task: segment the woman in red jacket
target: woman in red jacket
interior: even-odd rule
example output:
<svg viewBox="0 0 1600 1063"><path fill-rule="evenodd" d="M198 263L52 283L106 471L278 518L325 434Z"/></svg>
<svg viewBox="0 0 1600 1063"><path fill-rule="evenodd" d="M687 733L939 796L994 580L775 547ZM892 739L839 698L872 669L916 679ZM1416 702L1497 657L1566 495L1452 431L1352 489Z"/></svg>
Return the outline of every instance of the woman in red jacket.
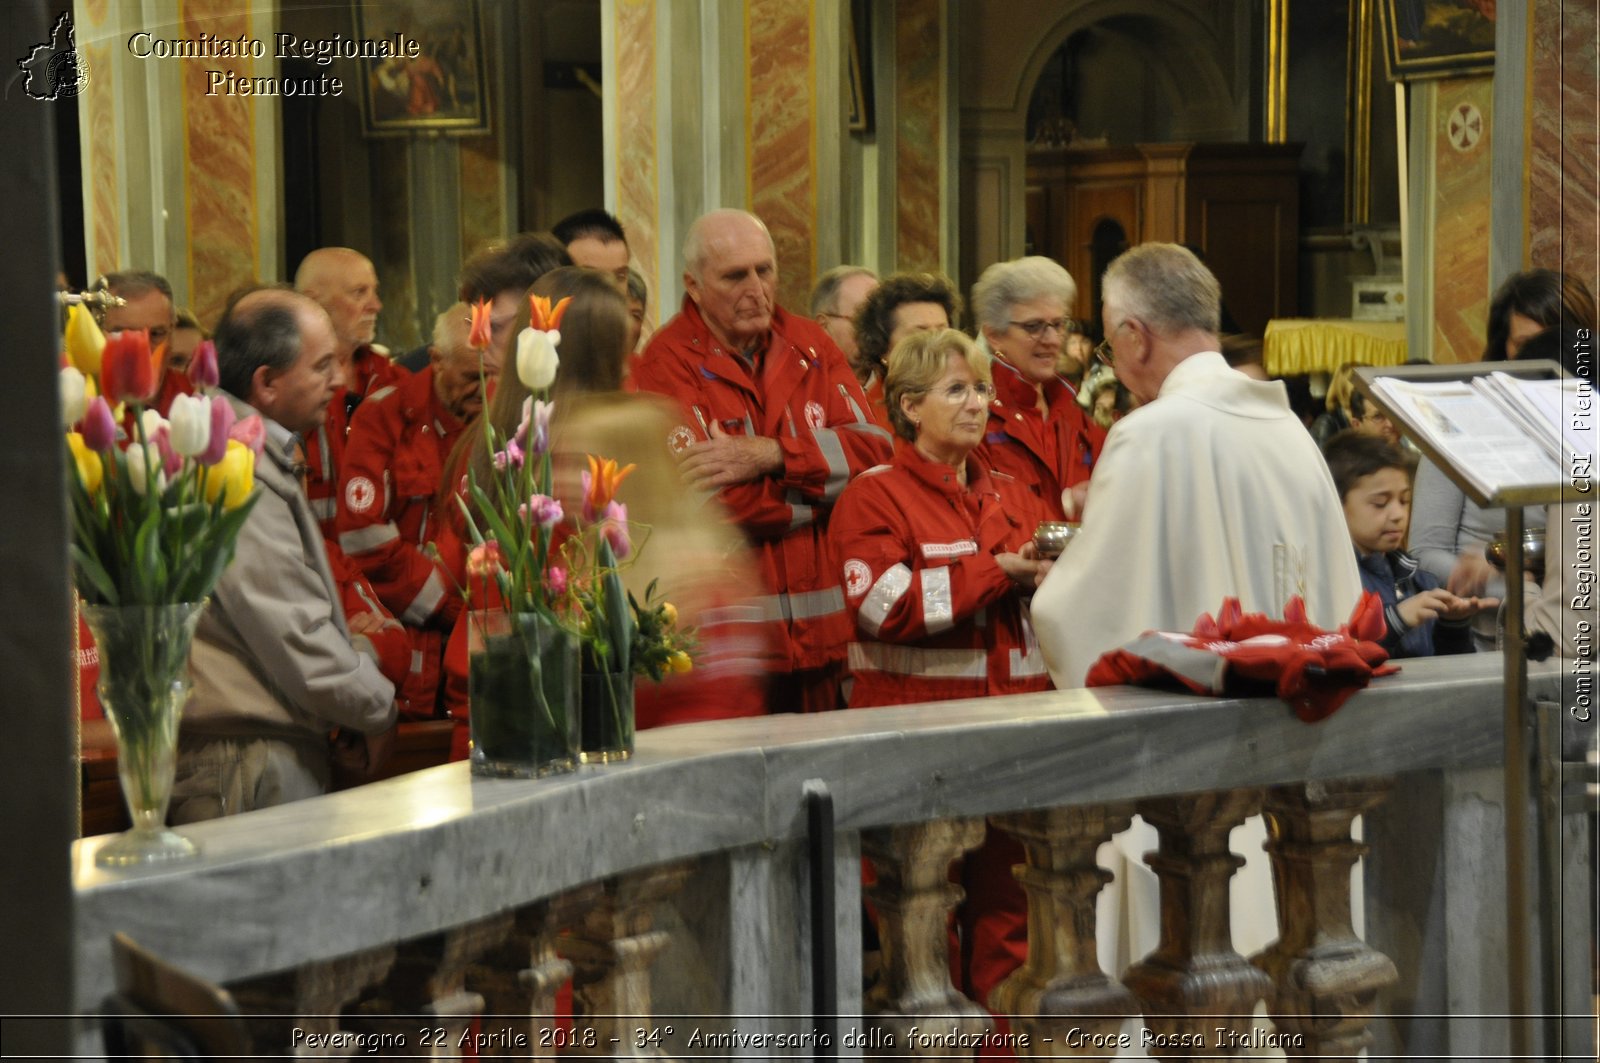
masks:
<svg viewBox="0 0 1600 1063"><path fill-rule="evenodd" d="M899 440L893 462L858 476L842 493L830 524L831 545L843 574L847 608L856 622L856 638L847 649L852 675L851 708L1047 690L1051 685L1032 634L1023 600L1047 571L1050 562L1038 560L1030 538L1041 515L1033 492L972 456L984 435L993 391L987 358L959 331L919 332L903 340L889 355L885 387L888 414ZM957 912L960 940L951 960L961 990L979 1002L1026 957L1026 903L1009 869L1023 860L1020 844L993 831L983 847L964 860L959 874L968 899Z"/></svg>

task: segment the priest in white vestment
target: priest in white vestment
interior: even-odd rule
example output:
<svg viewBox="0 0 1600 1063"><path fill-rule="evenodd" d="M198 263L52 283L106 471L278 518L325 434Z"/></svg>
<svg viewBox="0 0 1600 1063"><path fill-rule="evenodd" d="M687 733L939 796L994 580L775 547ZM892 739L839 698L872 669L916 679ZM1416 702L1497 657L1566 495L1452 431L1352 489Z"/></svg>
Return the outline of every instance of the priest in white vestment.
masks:
<svg viewBox="0 0 1600 1063"><path fill-rule="evenodd" d="M1186 248L1147 243L1122 254L1104 274L1102 315L1106 339L1096 353L1143 404L1114 425L1088 485L1082 528L1035 594L1031 610L1036 634L1057 688L1079 688L1098 657L1151 629L1189 631L1202 613L1215 613L1225 597L1237 597L1244 609L1279 616L1288 597L1302 595L1312 622L1330 629L1349 618L1362 590L1339 497L1317 446L1289 407L1282 383L1257 381L1230 368L1219 352L1220 287L1214 276ZM1138 821L1100 853L1116 878L1100 900L1100 958L1114 976L1155 948L1158 883L1141 856L1155 847L1155 831ZM1233 946L1246 957L1270 943L1277 933L1259 818L1251 819L1231 841L1249 865L1232 881Z"/></svg>

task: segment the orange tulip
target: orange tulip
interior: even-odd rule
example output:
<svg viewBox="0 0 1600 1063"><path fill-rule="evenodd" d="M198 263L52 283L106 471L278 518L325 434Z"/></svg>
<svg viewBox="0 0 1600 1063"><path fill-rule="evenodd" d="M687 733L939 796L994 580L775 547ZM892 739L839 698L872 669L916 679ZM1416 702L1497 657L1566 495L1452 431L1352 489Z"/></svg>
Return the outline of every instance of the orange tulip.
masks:
<svg viewBox="0 0 1600 1063"><path fill-rule="evenodd" d="M608 458L600 459L593 455L587 455L589 470L581 475L585 493L583 508L585 521L595 522L613 498L622 481L637 467L633 463L619 469L616 461Z"/></svg>
<svg viewBox="0 0 1600 1063"><path fill-rule="evenodd" d="M471 308L471 320L468 342L469 346L475 349L486 349L492 341L491 307L487 299L480 298Z"/></svg>
<svg viewBox="0 0 1600 1063"><path fill-rule="evenodd" d="M530 325L533 329L543 331L557 330L564 314L571 301L571 297L564 297L552 307L548 297L530 294Z"/></svg>

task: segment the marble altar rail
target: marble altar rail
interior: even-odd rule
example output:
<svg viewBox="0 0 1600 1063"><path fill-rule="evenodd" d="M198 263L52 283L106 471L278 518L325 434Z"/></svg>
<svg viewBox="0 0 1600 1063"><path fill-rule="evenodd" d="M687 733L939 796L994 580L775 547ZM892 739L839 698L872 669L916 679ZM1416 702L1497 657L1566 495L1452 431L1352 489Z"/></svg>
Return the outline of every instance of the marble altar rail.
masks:
<svg viewBox="0 0 1600 1063"><path fill-rule="evenodd" d="M95 837L76 843L76 1001L86 1015L111 991L110 934L122 930L169 961L234 989L247 1010L325 1018L257 1030L265 1038L385 1028L385 1013L433 1014L454 1032L474 1013L541 1012L570 972L579 1016L636 1015L622 1035L655 1013L738 1015L743 1033L812 1029L806 791L829 792L836 818L837 969L843 1032L902 1030L923 1015L922 1027L985 1029L989 1017L957 995L941 972L946 862L982 840L985 819L1023 841L1035 957L1001 992L1034 1036L1086 1026L1074 1014L1164 1013L1146 1025L1182 1033L1182 1012L1276 998L1288 1014L1327 1010L1313 1042L1334 1056L1363 1043L1374 994L1399 981L1390 1009L1427 1011L1452 961L1427 924L1443 883L1368 884L1369 924L1395 939L1394 962L1349 932L1350 818L1382 806L1390 781L1495 776L1502 749L1500 659L1487 657L1413 662L1350 700L1333 718L1308 727L1276 699L1228 700L1119 688L694 725L641 733L633 760L536 782L474 779L463 763L434 768L318 799L187 828L204 855L186 866L125 873L94 868ZM1122 829L1135 810L1159 830L1162 947L1116 982L1100 974L1093 951L1093 898L1108 875L1094 866L1095 845ZM1266 803L1284 939L1246 965L1228 946L1228 828ZM1417 866L1457 867L1417 855L1461 848L1449 839L1449 797L1381 822L1379 864L1392 879ZM881 868L872 898L884 920L884 975L862 998L859 855L866 850ZM1489 856L1479 881L1451 883L1457 897L1494 889L1496 835L1475 841ZM657 1045L603 1044L584 1054L644 1055L682 1045L682 1032ZM1531 695L1557 701L1561 671L1553 665L1533 668ZM1302 969L1317 950L1334 964L1313 970L1342 1001L1322 1002ZM770 1047L679 1051L685 1058L770 1057ZM660 928L652 920L674 894L694 898ZM840 1048L841 1059L874 1055L871 1045ZM1417 1031L1402 1024L1379 1036L1403 1040ZM1415 910L1384 909L1392 890Z"/></svg>

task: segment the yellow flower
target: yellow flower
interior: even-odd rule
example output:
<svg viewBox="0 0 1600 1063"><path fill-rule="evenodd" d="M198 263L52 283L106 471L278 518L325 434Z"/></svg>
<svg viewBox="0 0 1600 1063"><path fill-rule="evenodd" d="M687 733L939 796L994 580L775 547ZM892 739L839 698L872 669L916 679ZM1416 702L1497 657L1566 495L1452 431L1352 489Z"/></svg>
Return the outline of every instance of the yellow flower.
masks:
<svg viewBox="0 0 1600 1063"><path fill-rule="evenodd" d="M105 336L89 311L79 303L68 306L68 318L65 330L65 347L70 364L89 377L98 377L101 367L101 355L106 343Z"/></svg>
<svg viewBox="0 0 1600 1063"><path fill-rule="evenodd" d="M222 459L214 466L202 470L204 478L205 496L208 502L214 502L221 495L225 509L232 510L243 504L250 497L254 484L254 472L255 454L251 448L238 440L230 440Z"/></svg>
<svg viewBox="0 0 1600 1063"><path fill-rule="evenodd" d="M98 453L88 447L79 433L67 433L67 441L78 470L78 474L88 494L93 497L100 488L104 473L103 463Z"/></svg>
<svg viewBox="0 0 1600 1063"><path fill-rule="evenodd" d="M663 602L660 607L665 626L670 628L676 626L678 618L678 612L671 602Z"/></svg>
<svg viewBox="0 0 1600 1063"><path fill-rule="evenodd" d="M687 673L693 669L693 660L688 654L680 650L672 653L668 658L666 662L668 668L672 673L679 674Z"/></svg>

